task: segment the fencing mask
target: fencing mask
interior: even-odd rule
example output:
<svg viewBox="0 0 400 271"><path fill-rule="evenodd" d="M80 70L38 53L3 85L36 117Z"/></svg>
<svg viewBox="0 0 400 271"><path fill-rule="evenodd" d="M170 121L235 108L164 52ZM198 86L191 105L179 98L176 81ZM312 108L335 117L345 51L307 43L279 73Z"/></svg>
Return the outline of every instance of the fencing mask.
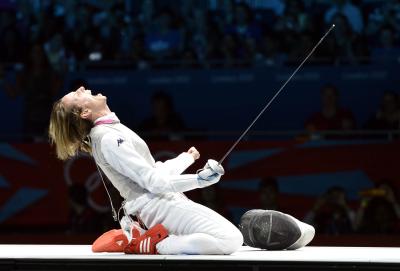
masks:
<svg viewBox="0 0 400 271"><path fill-rule="evenodd" d="M315 234L314 227L302 222L291 216L280 212L271 210L254 209L249 211L248 211L241 217L239 227L244 238L244 243L249 246L263 249L272 250L295 249L305 246L312 240Z"/></svg>

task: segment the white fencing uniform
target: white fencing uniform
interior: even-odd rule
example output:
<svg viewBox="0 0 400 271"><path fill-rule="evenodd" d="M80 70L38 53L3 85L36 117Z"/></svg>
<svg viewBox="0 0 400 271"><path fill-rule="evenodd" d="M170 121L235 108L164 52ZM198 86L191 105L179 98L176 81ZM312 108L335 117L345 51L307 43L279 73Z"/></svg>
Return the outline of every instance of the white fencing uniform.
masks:
<svg viewBox="0 0 400 271"><path fill-rule="evenodd" d="M180 174L195 161L189 153L183 153L173 159L163 162L155 162L146 143L130 129L120 123L114 113L96 120L90 134L92 145L92 153L96 162L127 202L125 208L130 214L139 215L144 224L149 228L160 223L169 231L169 236L157 244L157 249L160 254L230 254L236 251L243 243L243 237L239 230L227 220L212 210L188 199L181 193L200 187L197 174Z"/></svg>

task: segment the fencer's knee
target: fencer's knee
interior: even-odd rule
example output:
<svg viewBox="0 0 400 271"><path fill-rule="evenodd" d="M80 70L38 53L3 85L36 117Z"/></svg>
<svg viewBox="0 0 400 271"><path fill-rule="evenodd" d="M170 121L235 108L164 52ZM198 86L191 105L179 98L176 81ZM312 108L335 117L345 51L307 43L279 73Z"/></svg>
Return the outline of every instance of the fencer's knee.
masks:
<svg viewBox="0 0 400 271"><path fill-rule="evenodd" d="M231 254L237 251L243 244L243 236L239 229L232 225L232 227L229 232L227 232L225 237L222 241L222 245L223 253L226 254Z"/></svg>
<svg viewBox="0 0 400 271"><path fill-rule="evenodd" d="M234 230L233 230L231 239L233 244L232 243L232 247L234 248L234 251L238 250L243 244L243 236L242 234L238 228L234 227Z"/></svg>

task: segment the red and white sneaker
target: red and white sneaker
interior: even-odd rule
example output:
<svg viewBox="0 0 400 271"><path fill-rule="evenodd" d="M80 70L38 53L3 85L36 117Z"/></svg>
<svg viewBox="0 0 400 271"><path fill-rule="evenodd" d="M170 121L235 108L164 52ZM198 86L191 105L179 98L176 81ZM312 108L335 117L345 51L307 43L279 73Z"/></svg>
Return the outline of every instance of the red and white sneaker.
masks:
<svg viewBox="0 0 400 271"><path fill-rule="evenodd" d="M132 238L132 233L134 228L138 230L140 234L140 235L144 233L145 233L146 230L142 228L138 222L134 221L128 216L123 216L121 220L120 219L120 224L121 228L128 239L128 243Z"/></svg>
<svg viewBox="0 0 400 271"><path fill-rule="evenodd" d="M162 224L158 224L151 228L141 235L138 229L132 228L132 239L129 243L124 249L125 254L158 254L156 247L157 243L168 237L168 231Z"/></svg>
<svg viewBox="0 0 400 271"><path fill-rule="evenodd" d="M92 251L97 253L100 252L123 252L125 247L129 242L127 238L121 229L113 229L111 230L106 232L96 239L92 245Z"/></svg>

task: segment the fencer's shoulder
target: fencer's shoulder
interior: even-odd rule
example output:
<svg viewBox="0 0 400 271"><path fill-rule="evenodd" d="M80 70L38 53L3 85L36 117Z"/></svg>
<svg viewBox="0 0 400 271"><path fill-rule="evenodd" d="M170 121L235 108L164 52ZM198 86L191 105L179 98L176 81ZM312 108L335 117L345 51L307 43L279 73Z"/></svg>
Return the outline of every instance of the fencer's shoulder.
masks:
<svg viewBox="0 0 400 271"><path fill-rule="evenodd" d="M91 133L92 142L101 148L101 152L112 152L117 149L121 149L121 147L125 146L130 142L129 138L129 134L118 123L114 125L100 125L92 128Z"/></svg>
<svg viewBox="0 0 400 271"><path fill-rule="evenodd" d="M121 133L110 131L110 132L103 134L101 140L100 140L102 148L103 147L109 148L112 147L120 147L124 142L125 144L126 139L123 133Z"/></svg>
<svg viewBox="0 0 400 271"><path fill-rule="evenodd" d="M96 139L97 141L101 141L106 135L108 136L117 135L121 135L124 133L119 129L115 129L117 128L106 125L100 125L93 128L92 129L90 133L90 135L92 139Z"/></svg>

